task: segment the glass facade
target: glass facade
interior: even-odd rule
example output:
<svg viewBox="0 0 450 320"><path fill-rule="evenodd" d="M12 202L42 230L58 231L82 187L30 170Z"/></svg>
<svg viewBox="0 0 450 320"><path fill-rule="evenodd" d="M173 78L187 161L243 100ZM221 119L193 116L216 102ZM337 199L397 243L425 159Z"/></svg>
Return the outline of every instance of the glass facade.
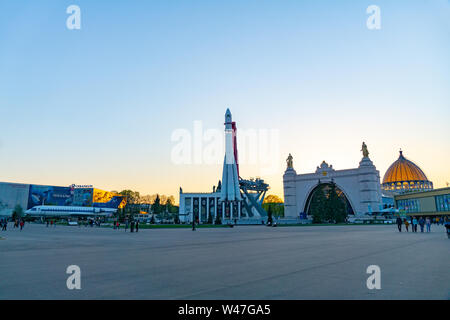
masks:
<svg viewBox="0 0 450 320"><path fill-rule="evenodd" d="M201 214L200 218L202 222L206 222L207 220L207 198L201 198Z"/></svg>
<svg viewBox="0 0 450 320"><path fill-rule="evenodd" d="M226 202L225 205L225 217L226 219L230 219L231 218L230 213L231 215L231 207L229 202Z"/></svg>
<svg viewBox="0 0 450 320"><path fill-rule="evenodd" d="M197 221L198 223L199 217L199 198L193 198L193 216L196 222Z"/></svg>
<svg viewBox="0 0 450 320"><path fill-rule="evenodd" d="M191 206L191 202L192 204L191 198L185 198L185 212L187 213L191 213L192 208Z"/></svg>
<svg viewBox="0 0 450 320"><path fill-rule="evenodd" d="M233 205L233 218L238 218L238 206L237 202L234 202Z"/></svg>
<svg viewBox="0 0 450 320"><path fill-rule="evenodd" d="M450 194L443 194L445 195L440 195L435 197L436 203L436 210L439 212L446 211L450 211Z"/></svg>
<svg viewBox="0 0 450 320"><path fill-rule="evenodd" d="M212 221L214 221L215 217L215 198L209 198L209 216L213 217L212 218Z"/></svg>
<svg viewBox="0 0 450 320"><path fill-rule="evenodd" d="M399 210L403 210L407 213L416 213L420 212L420 201L417 199L408 199L406 200L399 200L397 201L397 205Z"/></svg>
<svg viewBox="0 0 450 320"><path fill-rule="evenodd" d="M217 215L218 213L219 217L222 217L223 213L222 211L223 211L222 201L220 201L220 198L215 199L217 200Z"/></svg>

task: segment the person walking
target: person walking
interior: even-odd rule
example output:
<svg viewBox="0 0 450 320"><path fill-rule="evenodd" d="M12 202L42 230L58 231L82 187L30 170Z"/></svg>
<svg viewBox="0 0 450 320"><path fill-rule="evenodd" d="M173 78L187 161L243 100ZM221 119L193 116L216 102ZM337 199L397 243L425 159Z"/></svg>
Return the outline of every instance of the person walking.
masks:
<svg viewBox="0 0 450 320"><path fill-rule="evenodd" d="M426 225L426 231L427 233L431 232L431 220L428 216L425 221Z"/></svg>
<svg viewBox="0 0 450 320"><path fill-rule="evenodd" d="M133 233L134 232L134 228L135 224L134 220L132 220L130 226L130 232Z"/></svg>
<svg viewBox="0 0 450 320"><path fill-rule="evenodd" d="M139 230L139 221L136 221L135 228L137 233Z"/></svg>
<svg viewBox="0 0 450 320"><path fill-rule="evenodd" d="M127 231L128 227L128 219L125 219L125 233Z"/></svg>
<svg viewBox="0 0 450 320"><path fill-rule="evenodd" d="M21 232L23 228L25 223L24 222L23 218L21 221L20 219L20 230Z"/></svg>
<svg viewBox="0 0 450 320"><path fill-rule="evenodd" d="M400 232L402 232L402 219L399 217L397 217L396 221L399 233Z"/></svg>
<svg viewBox="0 0 450 320"><path fill-rule="evenodd" d="M413 232L417 232L417 227L418 221L416 217L413 217L412 222L412 226Z"/></svg>
<svg viewBox="0 0 450 320"><path fill-rule="evenodd" d="M419 222L418 222L420 226L421 232L422 234L424 231L425 221L423 217L420 217Z"/></svg>
<svg viewBox="0 0 450 320"><path fill-rule="evenodd" d="M7 219L2 220L2 224L1 222L2 227L2 231L7 231Z"/></svg>
<svg viewBox="0 0 450 320"><path fill-rule="evenodd" d="M447 217L444 218L441 218L441 220L446 229L447 235L450 240L450 219Z"/></svg>
<svg viewBox="0 0 450 320"><path fill-rule="evenodd" d="M404 219L404 224L407 232L409 232L409 223L407 219Z"/></svg>

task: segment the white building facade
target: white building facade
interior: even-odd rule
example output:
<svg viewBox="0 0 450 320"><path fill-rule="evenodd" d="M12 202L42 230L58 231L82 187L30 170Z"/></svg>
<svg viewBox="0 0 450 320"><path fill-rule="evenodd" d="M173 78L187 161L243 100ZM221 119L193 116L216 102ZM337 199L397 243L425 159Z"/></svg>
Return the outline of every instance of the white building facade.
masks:
<svg viewBox="0 0 450 320"><path fill-rule="evenodd" d="M376 168L369 157L363 157L356 169L336 170L324 161L316 170L314 173L297 174L292 166L287 168L283 176L285 214L285 218L297 218L303 213L308 213L310 203L313 193L321 187L334 183L339 191L343 193L347 199L349 213L359 216L381 211L382 209L382 197L379 171Z"/></svg>
<svg viewBox="0 0 450 320"><path fill-rule="evenodd" d="M221 201L221 191L209 193L185 193L180 189L179 216L181 223L191 223L196 216L196 222L201 223L215 223L218 214L222 223L230 222L236 220L240 220L242 216L242 201L236 201L232 202L228 201Z"/></svg>

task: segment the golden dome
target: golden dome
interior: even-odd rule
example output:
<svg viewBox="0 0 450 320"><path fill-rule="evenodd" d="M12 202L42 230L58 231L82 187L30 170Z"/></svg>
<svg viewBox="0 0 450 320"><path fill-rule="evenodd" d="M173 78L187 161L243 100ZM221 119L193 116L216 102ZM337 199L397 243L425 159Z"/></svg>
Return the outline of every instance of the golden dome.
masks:
<svg viewBox="0 0 450 320"><path fill-rule="evenodd" d="M382 185L384 190L401 190L410 189L417 190L432 189L433 187L432 182L430 182L423 171L415 164L411 161L405 158L402 151L400 152L399 158L389 167L384 176Z"/></svg>

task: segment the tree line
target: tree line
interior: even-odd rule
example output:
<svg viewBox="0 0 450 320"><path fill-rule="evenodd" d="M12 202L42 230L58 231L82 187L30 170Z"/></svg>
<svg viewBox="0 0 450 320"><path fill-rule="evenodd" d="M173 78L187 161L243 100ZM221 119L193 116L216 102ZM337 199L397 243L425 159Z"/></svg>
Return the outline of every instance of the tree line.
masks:
<svg viewBox="0 0 450 320"><path fill-rule="evenodd" d="M127 199L127 203L134 204L154 204L158 197L158 200L161 205L166 205L168 201L173 205L175 205L175 199L173 195L169 195L171 196L157 194L147 195L141 196L139 192L130 190L126 189L128 190L123 190L119 192L115 191L111 191L114 193L117 193L126 197Z"/></svg>
<svg viewBox="0 0 450 320"><path fill-rule="evenodd" d="M266 196L263 202L262 207L268 214L269 217L269 215L277 218L281 218L284 217L284 205L283 200L279 197L275 195L269 195L267 196Z"/></svg>
<svg viewBox="0 0 450 320"><path fill-rule="evenodd" d="M175 223L179 222L178 214L179 212L179 207L175 204L175 200L174 196L159 195L159 194L140 196L140 192L129 190L123 190L117 193L126 197L126 205L122 208L118 208L118 215L119 219L123 219L127 216L132 216L141 213L142 211L152 214L151 219L154 224L155 221L155 216L160 219L175 221Z"/></svg>

